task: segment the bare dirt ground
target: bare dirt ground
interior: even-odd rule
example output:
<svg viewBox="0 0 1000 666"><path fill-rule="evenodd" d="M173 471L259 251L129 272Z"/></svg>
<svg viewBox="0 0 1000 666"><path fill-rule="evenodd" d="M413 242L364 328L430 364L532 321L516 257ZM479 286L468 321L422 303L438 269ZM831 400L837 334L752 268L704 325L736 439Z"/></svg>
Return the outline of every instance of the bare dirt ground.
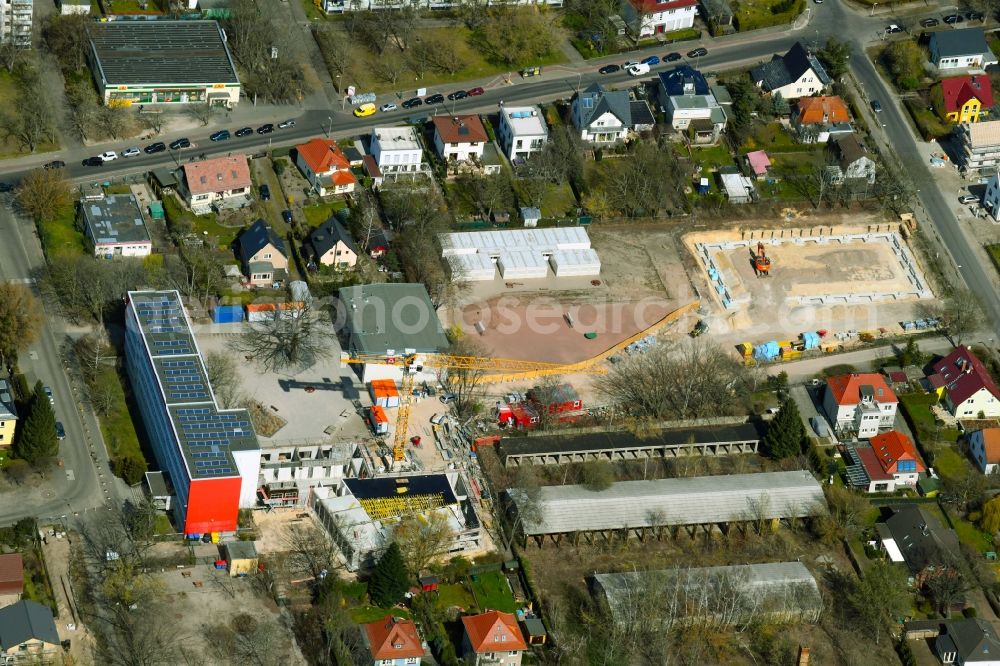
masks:
<svg viewBox="0 0 1000 666"><path fill-rule="evenodd" d="M77 612L76 604L71 586L69 572L71 539L48 536L42 548L58 611L56 627L60 640L70 640L70 654L75 664L86 664L94 646L93 637Z"/></svg>
<svg viewBox="0 0 1000 666"><path fill-rule="evenodd" d="M283 628L281 634L286 641L286 647L291 656L285 663L302 664L306 663L289 631L285 629L277 606L272 600L261 595L253 587L251 578L231 578L226 570L215 570L210 562L199 559L199 564L181 569L166 569L154 575L164 584L166 605L170 610L162 620L174 626L178 635L184 637L186 650L191 654L207 655L211 653L205 634L208 627L223 624L228 625L234 616L244 613L249 614L260 622L278 622Z"/></svg>
<svg viewBox="0 0 1000 666"><path fill-rule="evenodd" d="M255 543L258 554L264 556L288 551L289 528L298 525L311 525L319 529L323 529L313 520L311 511L301 507L294 508L278 508L268 511L254 511L253 517L257 539Z"/></svg>

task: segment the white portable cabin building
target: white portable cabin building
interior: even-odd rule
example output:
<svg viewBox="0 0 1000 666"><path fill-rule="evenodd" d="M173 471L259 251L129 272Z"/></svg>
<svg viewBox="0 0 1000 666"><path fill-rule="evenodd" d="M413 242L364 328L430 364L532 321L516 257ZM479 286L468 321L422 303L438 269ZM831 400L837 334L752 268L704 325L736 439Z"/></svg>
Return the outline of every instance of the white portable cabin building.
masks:
<svg viewBox="0 0 1000 666"><path fill-rule="evenodd" d="M507 251L500 255L497 263L503 279L534 279L548 277L548 265L542 256L533 252L519 252Z"/></svg>
<svg viewBox="0 0 1000 666"><path fill-rule="evenodd" d="M496 266L494 262L488 255L480 254L461 254L447 257L452 277L469 281L490 281L496 278Z"/></svg>
<svg viewBox="0 0 1000 666"><path fill-rule="evenodd" d="M595 250L591 249L583 250L563 250L553 253L549 258L549 263L554 273L558 277L583 276L592 276L600 274L601 266L600 258Z"/></svg>

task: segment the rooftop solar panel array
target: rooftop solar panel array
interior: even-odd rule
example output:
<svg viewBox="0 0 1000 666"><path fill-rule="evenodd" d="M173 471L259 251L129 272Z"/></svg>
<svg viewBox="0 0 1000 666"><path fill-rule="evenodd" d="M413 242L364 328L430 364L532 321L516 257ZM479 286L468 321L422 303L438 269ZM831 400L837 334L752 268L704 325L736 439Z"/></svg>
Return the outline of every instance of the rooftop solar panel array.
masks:
<svg viewBox="0 0 1000 666"><path fill-rule="evenodd" d="M202 361L176 292L131 292L129 296L152 357L152 363L182 451L193 479L232 476L239 474L231 452L260 448L247 410L219 410L215 404Z"/></svg>
<svg viewBox="0 0 1000 666"><path fill-rule="evenodd" d="M120 21L91 24L88 29L91 44L106 85L228 84L237 86L239 82L229 51L217 22L185 20L181 21Z"/></svg>

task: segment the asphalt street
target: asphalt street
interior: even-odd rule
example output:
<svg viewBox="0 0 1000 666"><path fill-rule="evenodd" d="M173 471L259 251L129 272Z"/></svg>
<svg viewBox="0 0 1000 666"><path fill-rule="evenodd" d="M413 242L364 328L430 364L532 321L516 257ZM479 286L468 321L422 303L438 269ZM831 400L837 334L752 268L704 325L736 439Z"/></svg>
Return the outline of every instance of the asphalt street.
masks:
<svg viewBox="0 0 1000 666"><path fill-rule="evenodd" d="M53 394L56 416L64 425L66 436L60 444L60 457L64 466L55 470L51 480L45 482L46 490L44 500L29 505L19 502L0 501L0 525L8 524L24 516L57 517L96 508L102 505L116 487L108 468L104 447L95 435L97 424L89 408L81 408L78 396L69 382L60 352L61 343L64 338L64 322L51 312L46 312L46 322L38 341L19 357L19 365L22 371L49 386ZM44 262L33 225L14 216L6 200L0 206L0 236L5 240L0 245L0 278L25 283Z"/></svg>

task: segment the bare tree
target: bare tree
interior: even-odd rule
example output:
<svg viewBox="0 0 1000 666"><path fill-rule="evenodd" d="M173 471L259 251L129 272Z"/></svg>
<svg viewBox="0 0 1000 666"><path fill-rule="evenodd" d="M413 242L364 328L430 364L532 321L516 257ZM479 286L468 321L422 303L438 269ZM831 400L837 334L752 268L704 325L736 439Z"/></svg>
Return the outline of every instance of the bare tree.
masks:
<svg viewBox="0 0 1000 666"><path fill-rule="evenodd" d="M418 515L410 515L403 518L393 527L392 538L399 547L408 570L417 574L426 567L435 559L448 551L449 545L454 541L454 534L448 521L447 514L440 510Z"/></svg>
<svg viewBox="0 0 1000 666"><path fill-rule="evenodd" d="M7 138L15 140L25 149L33 153L43 141L55 139L56 122L49 90L41 79L33 64L22 63L16 74L18 93L16 108L0 115L0 129Z"/></svg>
<svg viewBox="0 0 1000 666"><path fill-rule="evenodd" d="M985 317L978 298L972 291L964 288L954 289L946 298L941 313L941 325L951 342L956 346L962 345L964 340L978 332L983 326L985 322Z"/></svg>
<svg viewBox="0 0 1000 666"><path fill-rule="evenodd" d="M206 103L202 104L198 103L189 104L185 110L188 116L197 121L203 126L207 126L211 121L215 115L217 109Z"/></svg>
<svg viewBox="0 0 1000 666"><path fill-rule="evenodd" d="M246 357L268 372L292 372L310 367L318 360L329 357L332 352L328 337L331 332L324 329L311 303L303 303L288 310L277 310L272 317L262 322L250 323L242 334L230 343L230 348Z"/></svg>
<svg viewBox="0 0 1000 666"><path fill-rule="evenodd" d="M334 77L335 81L347 75L351 62L350 57L351 53L349 39L347 35L324 26L314 24L312 28L313 34L329 71ZM344 90L338 90L338 93L343 94ZM345 81L340 81L342 88Z"/></svg>
<svg viewBox="0 0 1000 666"><path fill-rule="evenodd" d="M481 407L481 400L485 392L485 385L482 380L486 372L480 368L453 368L448 371L447 384L455 399L453 403L456 414L463 419L475 414ZM477 341L466 336L454 342L449 349L449 353L457 356L476 357L484 357L488 355L482 345Z"/></svg>
<svg viewBox="0 0 1000 666"><path fill-rule="evenodd" d="M214 394L220 405L225 408L232 408L243 402L244 398L241 389L241 381L235 360L232 355L219 352L209 352L204 358L208 378Z"/></svg>
<svg viewBox="0 0 1000 666"><path fill-rule="evenodd" d="M373 73L381 80L391 85L395 86L399 80L400 76L405 72L408 66L407 62L403 57L399 50L394 49L382 52L380 56L370 63Z"/></svg>
<svg viewBox="0 0 1000 666"><path fill-rule="evenodd" d="M60 170L54 170L36 169L28 174L16 189L15 194L15 202L19 209L32 216L36 222L52 220L60 211L69 205L72 201L69 185Z"/></svg>
<svg viewBox="0 0 1000 666"><path fill-rule="evenodd" d="M290 526L287 531L285 542L289 554L286 564L292 572L318 580L335 571L342 568L342 559L339 550L332 540L325 535L322 530L311 523Z"/></svg>

